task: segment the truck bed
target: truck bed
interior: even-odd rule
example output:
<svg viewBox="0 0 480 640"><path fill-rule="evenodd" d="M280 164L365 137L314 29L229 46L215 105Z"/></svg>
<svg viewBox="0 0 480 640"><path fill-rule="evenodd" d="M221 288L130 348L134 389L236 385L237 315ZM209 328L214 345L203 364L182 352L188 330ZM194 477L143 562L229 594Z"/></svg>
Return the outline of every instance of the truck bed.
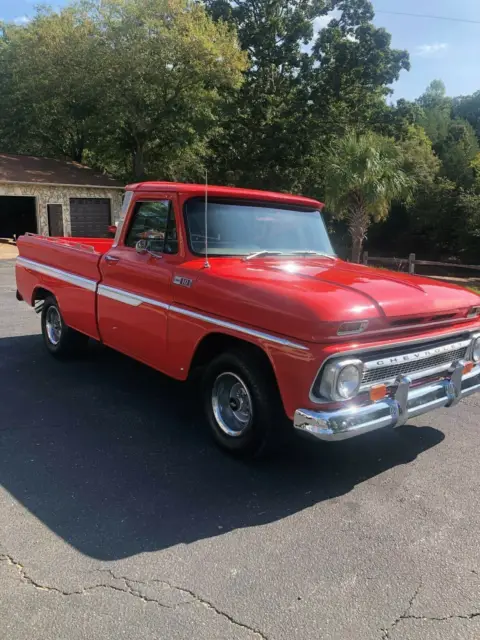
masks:
<svg viewBox="0 0 480 640"><path fill-rule="evenodd" d="M17 243L19 254L16 265L18 295L29 304L33 306L36 300L41 299L45 291L52 292L60 303L65 322L71 327L98 339L98 330L96 318L96 290L100 278L99 263L104 253L108 251L113 243L113 239L50 237L28 234L19 238Z"/></svg>
<svg viewBox="0 0 480 640"><path fill-rule="evenodd" d="M99 278L98 265L101 256L109 250L113 243L113 239L89 238L50 237L28 234L19 238L17 243L20 258L33 260L59 269L64 269L77 275L96 280Z"/></svg>

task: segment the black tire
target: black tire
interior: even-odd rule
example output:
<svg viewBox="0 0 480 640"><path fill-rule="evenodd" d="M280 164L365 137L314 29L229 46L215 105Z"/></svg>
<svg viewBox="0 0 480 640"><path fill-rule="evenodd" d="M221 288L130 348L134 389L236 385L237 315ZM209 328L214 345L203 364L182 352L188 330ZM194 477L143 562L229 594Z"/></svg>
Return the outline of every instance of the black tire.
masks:
<svg viewBox="0 0 480 640"><path fill-rule="evenodd" d="M85 351L88 343L88 336L84 335L69 327L64 321L57 301L52 295L45 299L41 315L41 328L45 346L50 354L59 359L65 359L72 358L79 355ZM59 323L54 337L49 329L52 320L57 316Z"/></svg>
<svg viewBox="0 0 480 640"><path fill-rule="evenodd" d="M286 420L280 396L272 370L269 364L261 354L247 348L246 350L235 349L219 355L206 367L203 378L202 391L204 409L211 433L215 441L222 449L235 456L249 458L265 453L273 442L273 433L279 434ZM233 374L247 389L249 405L252 409L249 424L237 435L228 435L216 416L213 397L216 382L221 375L223 380L229 374Z"/></svg>

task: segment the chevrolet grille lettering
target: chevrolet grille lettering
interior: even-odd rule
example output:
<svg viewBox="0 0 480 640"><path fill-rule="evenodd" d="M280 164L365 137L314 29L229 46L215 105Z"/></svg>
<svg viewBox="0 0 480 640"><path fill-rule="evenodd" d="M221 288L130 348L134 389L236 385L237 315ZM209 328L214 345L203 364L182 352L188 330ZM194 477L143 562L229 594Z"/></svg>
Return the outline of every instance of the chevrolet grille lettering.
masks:
<svg viewBox="0 0 480 640"><path fill-rule="evenodd" d="M464 340L449 344L414 352L402 354L390 357L385 357L376 361L365 362L365 371L377 369L378 368L399 366L413 362L417 362L431 358L440 356L464 349L465 351L470 344L470 339L464 339Z"/></svg>

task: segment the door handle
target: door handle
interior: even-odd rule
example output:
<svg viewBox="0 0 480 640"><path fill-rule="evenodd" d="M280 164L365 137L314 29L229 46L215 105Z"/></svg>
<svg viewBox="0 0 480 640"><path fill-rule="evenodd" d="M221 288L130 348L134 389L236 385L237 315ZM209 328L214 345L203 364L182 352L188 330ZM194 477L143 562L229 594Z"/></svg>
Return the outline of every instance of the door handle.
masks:
<svg viewBox="0 0 480 640"><path fill-rule="evenodd" d="M105 257L105 261L111 264L117 263L119 261L119 257L115 256L107 255Z"/></svg>

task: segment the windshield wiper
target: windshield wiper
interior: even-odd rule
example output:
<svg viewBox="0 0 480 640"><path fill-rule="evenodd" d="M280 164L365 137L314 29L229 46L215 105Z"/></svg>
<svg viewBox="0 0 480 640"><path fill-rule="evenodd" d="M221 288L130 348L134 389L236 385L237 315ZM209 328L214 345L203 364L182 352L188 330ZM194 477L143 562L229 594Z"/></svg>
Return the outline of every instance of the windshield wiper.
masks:
<svg viewBox="0 0 480 640"><path fill-rule="evenodd" d="M283 255L283 252L279 251L262 250L248 255L243 258L244 261L252 259L258 257L269 255Z"/></svg>
<svg viewBox="0 0 480 640"><path fill-rule="evenodd" d="M333 260L335 259L335 257L328 253L311 250L301 250L297 251L289 252L288 255L315 255L329 258Z"/></svg>

